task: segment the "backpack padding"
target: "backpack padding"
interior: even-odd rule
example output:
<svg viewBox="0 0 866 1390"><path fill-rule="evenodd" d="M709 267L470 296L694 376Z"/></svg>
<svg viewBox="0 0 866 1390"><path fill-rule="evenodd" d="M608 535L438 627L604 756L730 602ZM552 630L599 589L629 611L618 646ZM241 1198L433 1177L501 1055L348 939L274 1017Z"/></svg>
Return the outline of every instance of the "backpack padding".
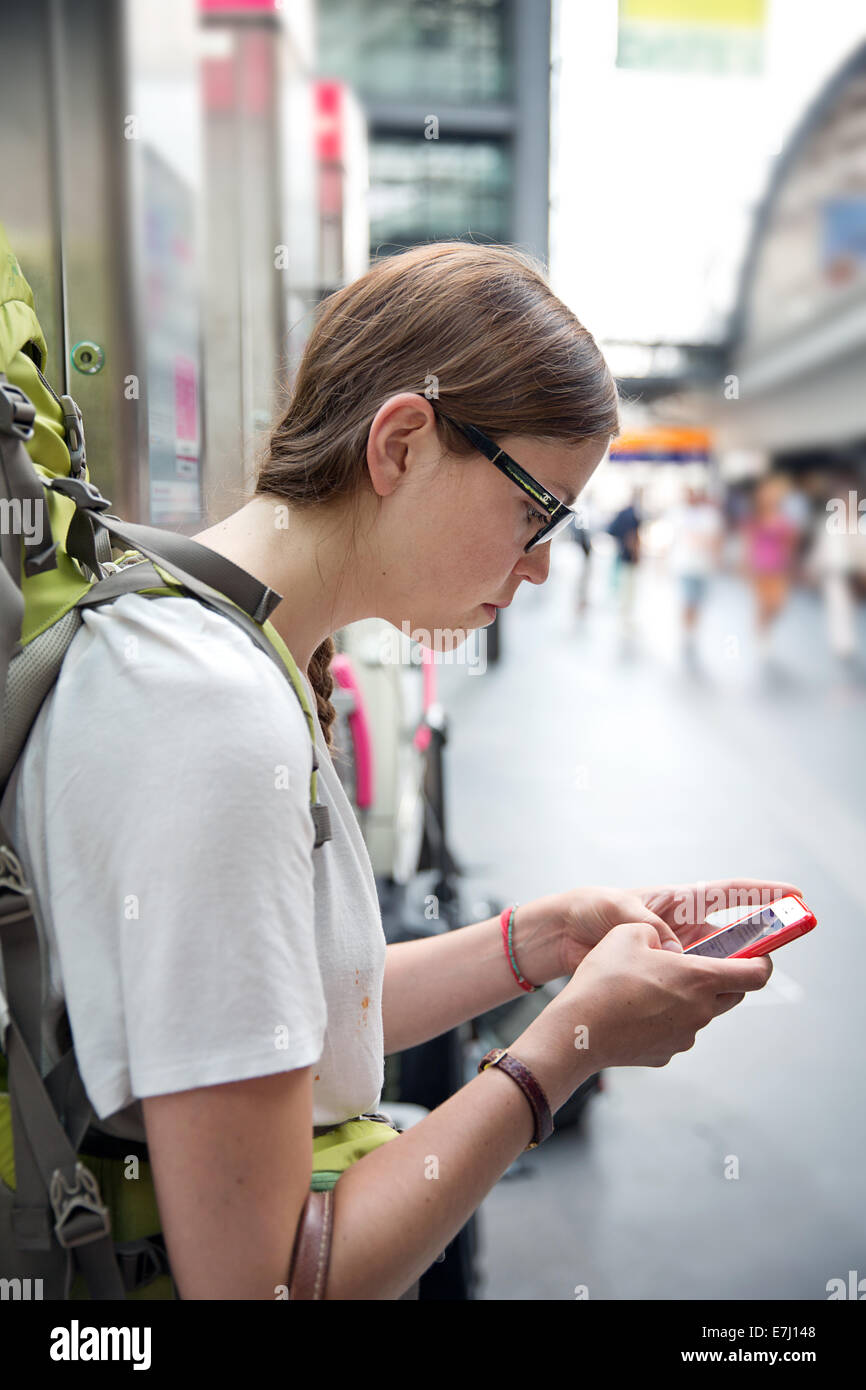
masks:
<svg viewBox="0 0 866 1390"><path fill-rule="evenodd" d="M39 354L40 366L47 352L47 346L36 314L34 295L31 287L21 271L20 265L8 239L4 226L0 222L0 371L6 371L18 352L31 344Z"/></svg>

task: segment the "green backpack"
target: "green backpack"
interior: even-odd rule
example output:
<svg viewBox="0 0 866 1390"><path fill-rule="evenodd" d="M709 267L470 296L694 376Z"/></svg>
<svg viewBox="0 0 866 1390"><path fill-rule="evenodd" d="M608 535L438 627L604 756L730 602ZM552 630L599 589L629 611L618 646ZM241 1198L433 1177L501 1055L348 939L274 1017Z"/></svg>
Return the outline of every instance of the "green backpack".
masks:
<svg viewBox="0 0 866 1390"><path fill-rule="evenodd" d="M267 617L282 597L232 562L183 535L120 520L89 478L81 413L70 395L57 396L41 372L47 351L31 291L0 224L0 641L0 690L4 698L0 753L0 799L22 754L42 702L56 681L66 652L82 621L82 608L110 603L122 593L192 597L236 623L270 656L291 685L305 714L312 743L310 798L317 849L331 837L327 806L318 803L314 718L297 666ZM177 1297L163 1241L146 1146L101 1132L80 1078L67 1017L56 1041L61 1060L43 1078L40 1074L43 963L36 925L37 904L5 826L0 819L0 947L9 1020L0 1049L0 1277L14 1297L124 1299ZM349 1164L397 1134L390 1126L361 1116L313 1137L314 1187L331 1187Z"/></svg>

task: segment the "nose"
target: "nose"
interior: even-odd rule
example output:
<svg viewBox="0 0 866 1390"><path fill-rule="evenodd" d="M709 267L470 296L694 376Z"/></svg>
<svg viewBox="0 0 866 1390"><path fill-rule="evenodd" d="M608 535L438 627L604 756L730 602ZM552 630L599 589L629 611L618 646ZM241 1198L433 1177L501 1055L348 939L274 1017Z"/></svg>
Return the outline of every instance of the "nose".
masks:
<svg viewBox="0 0 866 1390"><path fill-rule="evenodd" d="M551 542L536 546L527 553L522 554L520 559L514 568L514 573L524 577L534 584L543 584L549 576Z"/></svg>

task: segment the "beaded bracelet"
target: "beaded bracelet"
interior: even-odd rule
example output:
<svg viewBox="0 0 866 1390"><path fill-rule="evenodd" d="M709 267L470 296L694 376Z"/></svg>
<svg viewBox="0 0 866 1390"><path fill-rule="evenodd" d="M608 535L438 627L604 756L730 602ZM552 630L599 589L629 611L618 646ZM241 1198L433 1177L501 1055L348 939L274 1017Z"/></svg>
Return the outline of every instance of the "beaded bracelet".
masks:
<svg viewBox="0 0 866 1390"><path fill-rule="evenodd" d="M533 992L541 987L532 984L523 977L517 967L514 955L512 940L514 915L519 903L515 903L510 907L506 907L500 917L503 940L510 967L520 987L527 992Z"/></svg>

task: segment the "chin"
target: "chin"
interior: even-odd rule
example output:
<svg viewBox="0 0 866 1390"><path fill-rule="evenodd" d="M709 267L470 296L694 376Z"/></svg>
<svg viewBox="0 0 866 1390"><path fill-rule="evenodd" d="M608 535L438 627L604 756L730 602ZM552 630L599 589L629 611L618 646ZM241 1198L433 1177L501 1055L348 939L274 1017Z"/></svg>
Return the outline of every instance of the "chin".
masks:
<svg viewBox="0 0 866 1390"><path fill-rule="evenodd" d="M484 625L476 623L464 623L461 626L449 629L439 629L439 635L434 647L435 651L447 651L456 649L463 645L471 633Z"/></svg>

